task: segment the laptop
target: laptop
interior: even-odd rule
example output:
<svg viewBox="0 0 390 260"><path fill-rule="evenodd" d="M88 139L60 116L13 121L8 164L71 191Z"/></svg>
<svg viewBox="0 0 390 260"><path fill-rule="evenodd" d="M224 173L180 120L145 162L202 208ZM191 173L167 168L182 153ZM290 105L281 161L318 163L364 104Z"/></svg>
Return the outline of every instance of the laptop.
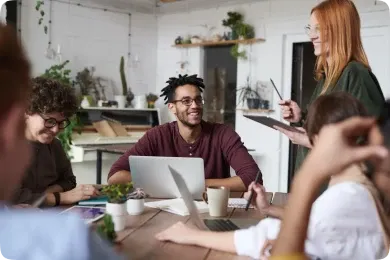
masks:
<svg viewBox="0 0 390 260"><path fill-rule="evenodd" d="M232 231L240 229L244 229L254 225L258 224L260 220L256 219L219 219L210 218L202 219L198 211L187 185L182 176L177 170L170 166L168 166L169 170L185 204L187 207L190 214L190 219L198 228L202 230L221 231Z"/></svg>
<svg viewBox="0 0 390 260"><path fill-rule="evenodd" d="M134 186L141 188L152 198L170 199L182 197L175 183L172 179L171 174L167 165L171 165L180 171L185 181L190 188L189 191L193 198L200 200L202 199L202 194L205 188L204 162L202 158L180 157L143 156L129 156L130 169Z"/></svg>

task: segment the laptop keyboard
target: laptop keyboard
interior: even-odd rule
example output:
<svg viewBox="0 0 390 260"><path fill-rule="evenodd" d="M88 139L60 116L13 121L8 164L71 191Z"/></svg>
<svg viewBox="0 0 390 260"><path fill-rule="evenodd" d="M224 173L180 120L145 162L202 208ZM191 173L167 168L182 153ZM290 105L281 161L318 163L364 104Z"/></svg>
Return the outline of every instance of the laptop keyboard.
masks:
<svg viewBox="0 0 390 260"><path fill-rule="evenodd" d="M227 219L204 219L204 222L207 227L212 231L232 231L240 229L231 221Z"/></svg>

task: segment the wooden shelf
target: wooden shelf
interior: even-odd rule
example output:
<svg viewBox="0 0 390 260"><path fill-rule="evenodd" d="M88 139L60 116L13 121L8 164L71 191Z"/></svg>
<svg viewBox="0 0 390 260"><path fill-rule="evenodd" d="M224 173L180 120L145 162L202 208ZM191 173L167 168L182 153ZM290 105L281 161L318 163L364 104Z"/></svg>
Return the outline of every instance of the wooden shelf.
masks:
<svg viewBox="0 0 390 260"><path fill-rule="evenodd" d="M183 48L187 48L203 46L213 46L224 45L243 44L252 44L258 42L264 42L265 40L266 39L258 38L253 38L255 39L236 40L231 40L214 42L210 41L206 42L191 44L180 44L172 45L172 47Z"/></svg>
<svg viewBox="0 0 390 260"><path fill-rule="evenodd" d="M271 113L275 111L271 109L270 109L236 109L242 111L245 113Z"/></svg>

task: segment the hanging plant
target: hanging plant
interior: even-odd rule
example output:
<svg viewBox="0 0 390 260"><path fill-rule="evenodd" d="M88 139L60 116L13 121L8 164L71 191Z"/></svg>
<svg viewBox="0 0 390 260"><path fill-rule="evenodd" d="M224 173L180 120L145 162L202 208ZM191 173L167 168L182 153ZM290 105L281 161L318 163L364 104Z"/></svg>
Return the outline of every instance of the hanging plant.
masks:
<svg viewBox="0 0 390 260"><path fill-rule="evenodd" d="M241 59L246 60L247 58L246 52L245 50L239 51L239 46L240 45L236 44L231 48L230 54L231 52L231 55L237 59Z"/></svg>
<svg viewBox="0 0 390 260"><path fill-rule="evenodd" d="M40 18L38 20L38 25L42 25L44 20L45 13L44 10L41 9L44 4L44 1L40 0L37 0L36 3L35 10L40 14ZM47 34L48 28L48 26L46 25L44 25L44 33Z"/></svg>

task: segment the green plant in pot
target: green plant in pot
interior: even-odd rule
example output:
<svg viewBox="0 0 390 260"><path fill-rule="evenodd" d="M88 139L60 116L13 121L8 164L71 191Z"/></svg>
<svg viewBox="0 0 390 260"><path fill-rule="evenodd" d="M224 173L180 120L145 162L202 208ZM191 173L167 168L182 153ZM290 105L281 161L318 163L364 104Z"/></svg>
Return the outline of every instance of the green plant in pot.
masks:
<svg viewBox="0 0 390 260"><path fill-rule="evenodd" d="M133 189L133 184L130 182L126 184L119 184L107 185L102 188L102 195L106 195L108 200L106 206L106 213L111 215L112 217L115 228L115 231L120 231L124 229L126 220L127 210L126 206L127 196Z"/></svg>
<svg viewBox="0 0 390 260"><path fill-rule="evenodd" d="M83 103L86 103L86 107L89 106L93 106L95 105L97 100L100 100L100 94L97 88L97 80L93 77L94 69L93 67L91 70L88 68L84 68L83 70L78 72L75 78L75 82L76 84L79 88L83 99L81 103L81 104L83 108Z"/></svg>
<svg viewBox="0 0 390 260"><path fill-rule="evenodd" d="M125 57L121 56L120 61L119 71L120 73L120 77L122 85L122 95L116 95L114 96L115 102L116 100L118 104L118 108L122 108L126 107L126 102L128 107L129 106L131 105L131 101L134 99L134 95L130 88L128 88L125 71L125 63L124 58Z"/></svg>
<svg viewBox="0 0 390 260"><path fill-rule="evenodd" d="M155 102L158 98L158 96L154 94L150 93L147 96L146 94L146 99L148 104L148 108L154 108L155 106Z"/></svg>
<svg viewBox="0 0 390 260"><path fill-rule="evenodd" d="M46 72L40 76L47 78L53 79L58 81L69 86L70 87L74 87L74 82L70 77L71 70L70 70L65 67L69 64L69 60L67 60L62 63L54 65L44 71ZM78 134L81 134L82 126L83 126L81 121L77 115L76 115L69 119L71 124L63 130L63 131L59 133L58 138L61 142L63 148L68 157L71 158L73 157L69 153L71 149L73 131L76 130Z"/></svg>
<svg viewBox="0 0 390 260"><path fill-rule="evenodd" d="M145 200L148 196L144 191L144 190L140 188L137 188L127 195L127 210L130 215L138 215L144 212L144 204Z"/></svg>
<svg viewBox="0 0 390 260"><path fill-rule="evenodd" d="M247 84L243 87L236 90L239 92L240 92L239 97L239 102L237 105L237 106L245 104L246 101L249 110L250 109L258 109L260 105L261 98L257 91L251 88L249 81L249 76L247 79Z"/></svg>
<svg viewBox="0 0 390 260"><path fill-rule="evenodd" d="M236 29L237 34L239 38L246 39L252 39L255 37L254 28L253 26L245 23L241 23L237 25L235 29Z"/></svg>
<svg viewBox="0 0 390 260"><path fill-rule="evenodd" d="M227 12L228 18L223 20L222 23L223 26L228 27L231 29L232 35L232 40L234 40L238 39L237 31L236 28L239 24L243 22L243 15L237 12Z"/></svg>

